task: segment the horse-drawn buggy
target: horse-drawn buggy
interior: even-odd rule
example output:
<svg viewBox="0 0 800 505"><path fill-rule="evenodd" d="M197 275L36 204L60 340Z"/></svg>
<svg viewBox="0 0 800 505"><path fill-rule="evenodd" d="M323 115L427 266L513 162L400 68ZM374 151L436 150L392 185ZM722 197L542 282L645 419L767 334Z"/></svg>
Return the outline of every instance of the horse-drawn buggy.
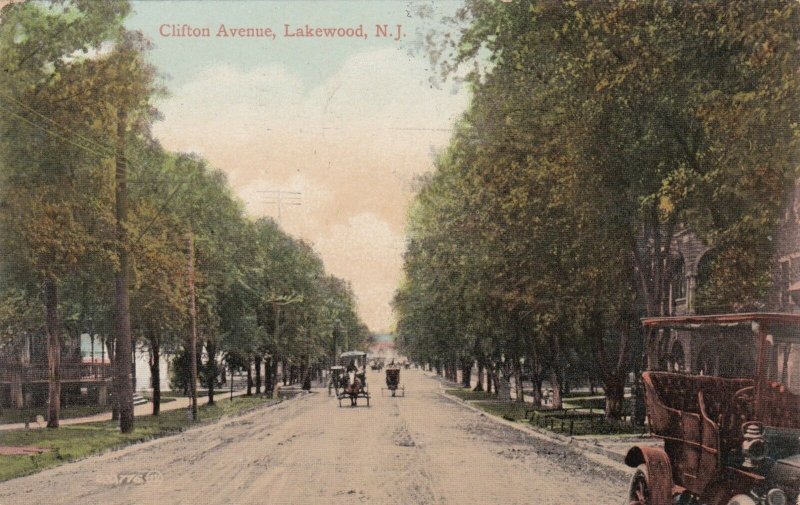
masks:
<svg viewBox="0 0 800 505"><path fill-rule="evenodd" d="M341 408L343 399L349 399L352 407L357 406L358 398L366 399L366 406L369 407L370 398L366 378L366 365L367 367L366 353L361 351L348 351L340 354L340 362L345 363L343 367L344 371L341 375L337 392L337 399Z"/></svg>
<svg viewBox="0 0 800 505"><path fill-rule="evenodd" d="M796 351L800 343L800 314L751 313L650 318L643 320L644 327L657 335L670 330L691 332L701 339L713 340L722 346L732 346L734 341L745 342L755 356L741 368L753 373L727 373L720 376L652 371L643 372L646 408L651 434L663 440L663 447L637 446L628 452L624 463L637 469L632 479L627 502L631 505L800 505L800 397L787 389L788 371L792 366L792 345ZM716 359L716 372L720 371L718 353Z"/></svg>
<svg viewBox="0 0 800 505"><path fill-rule="evenodd" d="M396 396L398 391L401 391L401 396L405 397L405 387L400 385L400 367L392 364L387 367L385 372L386 376L386 388L381 388L381 393L383 396L383 391L386 390L391 391L392 397Z"/></svg>
<svg viewBox="0 0 800 505"><path fill-rule="evenodd" d="M328 395L331 396L334 391L338 398L338 396L342 381L345 371L345 367L340 365L335 365L330 367L329 372L328 391Z"/></svg>

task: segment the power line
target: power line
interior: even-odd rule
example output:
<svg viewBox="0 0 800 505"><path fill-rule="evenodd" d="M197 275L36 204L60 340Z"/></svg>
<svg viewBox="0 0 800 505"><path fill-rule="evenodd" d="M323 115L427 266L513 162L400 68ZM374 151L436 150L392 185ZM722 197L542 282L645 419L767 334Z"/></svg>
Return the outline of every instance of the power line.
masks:
<svg viewBox="0 0 800 505"><path fill-rule="evenodd" d="M104 159L114 155L113 150L108 147L101 144L95 144L112 151L107 153L98 151L74 141L54 130L21 115L16 112L9 109L4 106L0 105L0 109L25 122L30 125L43 131L48 134L60 139L84 151ZM133 243L134 245L139 242L150 228L156 221L167 207L178 191L187 181L178 181L178 184L151 220ZM52 123L59 128L66 129L33 109L28 109ZM132 164L126 156L124 160L128 166L142 170L141 167L133 163ZM132 180L131 183L153 183L158 182L157 180ZM73 132L69 132L93 144L91 141ZM158 181L167 182L166 178ZM1 92L0 96L5 96Z"/></svg>
<svg viewBox="0 0 800 505"><path fill-rule="evenodd" d="M67 131L67 128L57 123L36 110L23 104L16 100L14 100L24 108L51 123L58 128L62 130L63 133L76 136L93 145L107 151L103 151L99 152L86 146L77 143L58 132L21 115L0 105L0 110L3 110L33 126L72 145L101 158L113 157L115 153L113 148L87 138L73 131ZM127 182L135 184L143 184L161 182L170 182L175 179L132 179ZM126 163L132 168L143 171L142 167L126 158ZM0 97L6 97L8 96L0 92Z"/></svg>
<svg viewBox="0 0 800 505"><path fill-rule="evenodd" d="M25 117L13 111L0 106L0 109L25 122L32 126L40 129L51 135L56 137L80 149L100 157L101 158L107 158L109 155L105 153L98 152L90 148L77 143L70 139L56 132Z"/></svg>
<svg viewBox="0 0 800 505"><path fill-rule="evenodd" d="M62 130L66 130L65 126L59 124L53 119L48 117L34 108L17 99L10 96L4 93L0 92L0 97L14 103L18 106L32 113L57 127ZM70 133L91 145L103 151L107 151L109 155L113 154L113 148L83 136L77 132L71 131Z"/></svg>
<svg viewBox="0 0 800 505"><path fill-rule="evenodd" d="M163 204L141 232L137 238L132 245L136 245L144 236L150 228L156 221L160 216L163 211L167 208L172 199L177 193L183 184L184 184L188 181L180 181L175 188L167 198Z"/></svg>

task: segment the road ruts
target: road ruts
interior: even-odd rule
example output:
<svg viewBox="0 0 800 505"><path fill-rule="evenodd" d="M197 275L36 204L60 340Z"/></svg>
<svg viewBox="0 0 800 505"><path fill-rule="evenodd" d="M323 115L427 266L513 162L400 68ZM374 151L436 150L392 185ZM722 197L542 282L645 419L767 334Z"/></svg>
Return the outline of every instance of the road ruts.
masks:
<svg viewBox="0 0 800 505"><path fill-rule="evenodd" d="M370 374L369 381L373 395L372 408L341 408L323 391L177 435L123 449L0 484L0 505L97 503L106 505L153 504L251 505L340 504L558 504L563 503L622 504L626 484L605 475L602 468L592 464L567 447L530 437L440 396L438 381L415 370L403 370L401 378L408 395L403 398L380 397L382 375Z"/></svg>

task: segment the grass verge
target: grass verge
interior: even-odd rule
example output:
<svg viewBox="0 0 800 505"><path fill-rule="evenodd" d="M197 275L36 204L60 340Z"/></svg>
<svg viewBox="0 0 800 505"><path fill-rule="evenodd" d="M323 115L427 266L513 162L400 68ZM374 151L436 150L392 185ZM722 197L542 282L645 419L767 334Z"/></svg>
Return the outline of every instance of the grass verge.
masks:
<svg viewBox="0 0 800 505"><path fill-rule="evenodd" d="M45 407L41 408L35 408L16 410L18 409L4 409L0 414L0 424L10 424L23 423L27 420L30 421L36 418L37 414L46 418L47 413ZM89 406L71 406L63 407L60 412L60 419L68 419L91 416L111 411L111 406L87 405Z"/></svg>
<svg viewBox="0 0 800 505"><path fill-rule="evenodd" d="M489 414L514 422L527 422L540 428L564 435L574 436L585 435L601 435L642 434L642 428L637 428L625 421L607 420L600 409L591 414L586 410L580 411L574 409L585 407L581 405L571 405L574 400L570 398L570 403L565 406L574 410L558 410L540 409L531 411L531 404L527 403L507 402L499 402L486 393L475 393L468 390L456 389L447 389L446 393L464 400L474 400L472 404Z"/></svg>
<svg viewBox="0 0 800 505"><path fill-rule="evenodd" d="M447 389L445 392L460 399L465 401L486 400L491 400L493 396L485 392L476 392L466 388L464 389Z"/></svg>
<svg viewBox="0 0 800 505"><path fill-rule="evenodd" d="M159 416L137 416L134 432L127 434L120 433L116 422L112 421L66 426L56 429L17 430L0 433L0 446L33 446L50 450L44 453L22 456L0 456L0 482L30 474L55 466L99 453L120 448L129 445L181 432L190 427L217 420L227 415L235 415L264 404L265 399L254 397L236 397L232 399L220 399L212 406L204 405L199 408L199 423L192 423L186 419L186 410L182 409L164 412Z"/></svg>

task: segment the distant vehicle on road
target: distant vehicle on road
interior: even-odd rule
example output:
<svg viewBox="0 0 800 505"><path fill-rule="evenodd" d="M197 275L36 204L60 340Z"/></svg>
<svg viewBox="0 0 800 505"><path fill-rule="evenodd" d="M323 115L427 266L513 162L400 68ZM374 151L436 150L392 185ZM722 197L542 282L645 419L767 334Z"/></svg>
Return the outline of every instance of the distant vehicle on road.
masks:
<svg viewBox="0 0 800 505"><path fill-rule="evenodd" d="M349 398L351 403L351 407L356 407L359 398L365 399L367 408L369 405L370 398L366 378L366 366L367 364L366 353L362 351L348 351L340 354L340 362L345 369L340 381L340 387L337 394L339 405L341 408L343 399Z"/></svg>
<svg viewBox="0 0 800 505"><path fill-rule="evenodd" d="M400 366L391 364L387 368L385 372L386 376L386 388L381 388L381 393L383 393L384 389L391 391L393 397L395 397L398 390L401 392L401 396L405 397L405 387L400 385Z"/></svg>
<svg viewBox="0 0 800 505"><path fill-rule="evenodd" d="M328 385L328 394L330 397L333 391L338 396L342 378L344 374L345 367L340 365L335 365L330 367L329 372L330 375Z"/></svg>

